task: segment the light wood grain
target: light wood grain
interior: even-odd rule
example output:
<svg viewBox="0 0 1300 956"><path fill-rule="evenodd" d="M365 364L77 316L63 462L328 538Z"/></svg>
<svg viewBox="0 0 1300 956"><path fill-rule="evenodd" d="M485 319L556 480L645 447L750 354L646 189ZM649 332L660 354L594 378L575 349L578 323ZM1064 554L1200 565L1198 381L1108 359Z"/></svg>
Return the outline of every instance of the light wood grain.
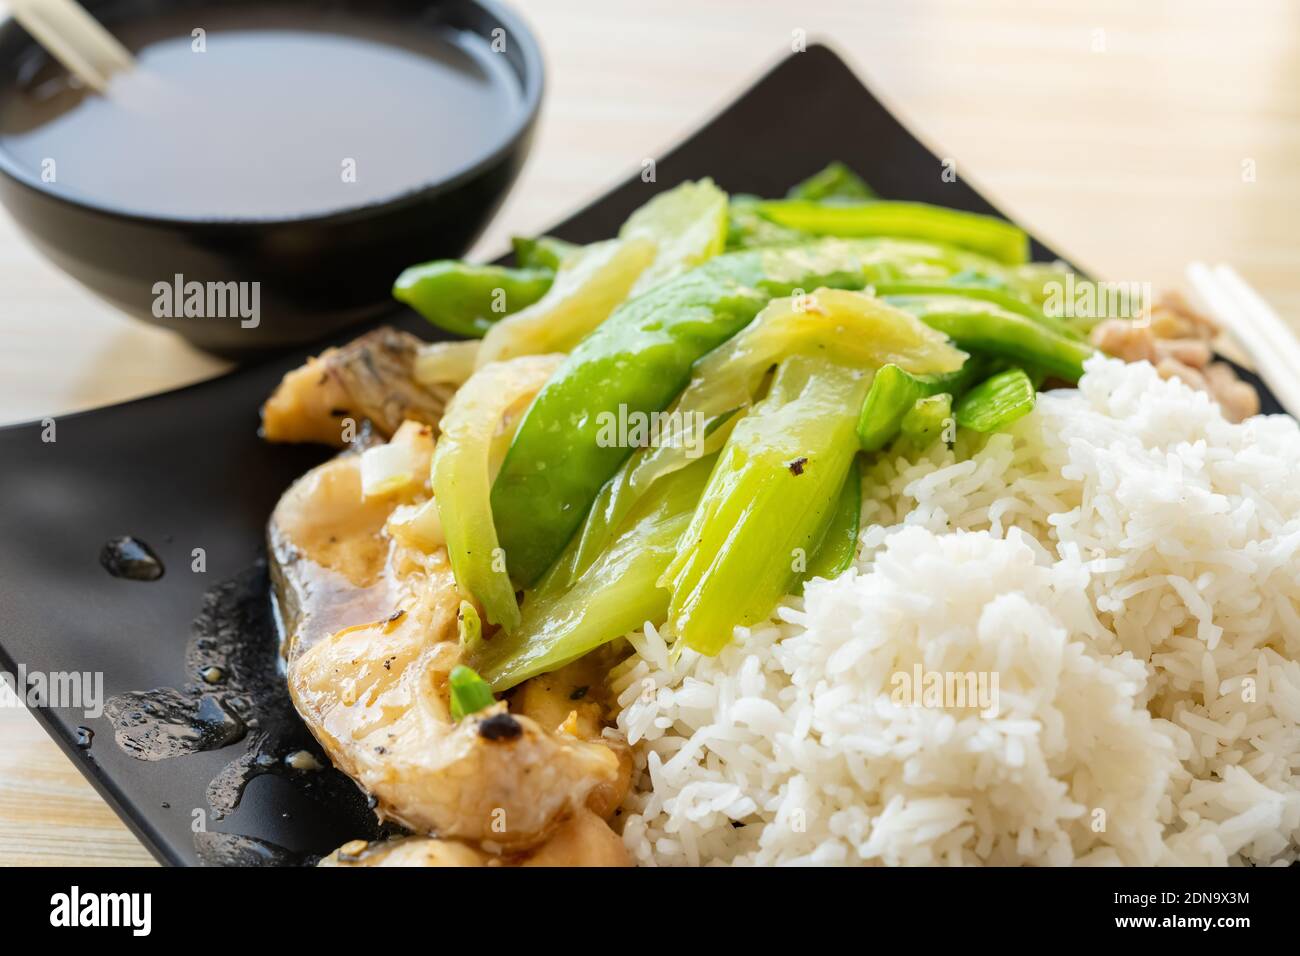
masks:
<svg viewBox="0 0 1300 956"><path fill-rule="evenodd" d="M1300 330L1300 97L1300 4L1284 0L1232 3L1201 0L1009 0L1005 2L812 0L792 4L753 0L594 2L589 0L529 0L517 4L543 41L550 73L548 94L534 152L511 198L474 252L483 258L499 254L511 233L541 230L673 144L789 51L797 30L835 46L926 142L1014 217L1084 267L1108 278L1179 285L1189 260L1229 261ZM167 335L117 315L36 256L3 219L0 223L0 421L12 421L109 403L199 379L224 367ZM141 859L132 839L25 714L0 713L0 862L122 862ZM772 150L786 149L817 130L772 130Z"/></svg>

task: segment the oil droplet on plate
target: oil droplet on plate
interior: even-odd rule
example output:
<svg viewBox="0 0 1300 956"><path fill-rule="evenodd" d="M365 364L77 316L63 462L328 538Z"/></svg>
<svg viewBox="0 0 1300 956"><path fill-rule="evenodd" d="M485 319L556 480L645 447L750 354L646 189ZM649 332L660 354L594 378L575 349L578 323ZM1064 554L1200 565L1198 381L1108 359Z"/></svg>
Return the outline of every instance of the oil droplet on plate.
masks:
<svg viewBox="0 0 1300 956"><path fill-rule="evenodd" d="M161 561L145 542L130 536L121 536L109 540L103 547L100 554L100 563L112 576L131 580L150 581L158 580L165 572Z"/></svg>

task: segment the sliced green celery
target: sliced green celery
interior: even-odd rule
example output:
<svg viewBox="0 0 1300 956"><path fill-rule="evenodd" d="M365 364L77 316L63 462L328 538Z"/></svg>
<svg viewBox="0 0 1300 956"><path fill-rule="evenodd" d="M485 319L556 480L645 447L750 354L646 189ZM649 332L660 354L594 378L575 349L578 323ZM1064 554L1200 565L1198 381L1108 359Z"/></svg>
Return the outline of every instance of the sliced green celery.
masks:
<svg viewBox="0 0 1300 956"><path fill-rule="evenodd" d="M772 367L794 355L832 357L836 363L869 370L893 363L918 374L941 373L960 369L966 356L949 345L944 337L909 315L861 292L821 289L808 296L775 299L742 331L695 363L691 381L670 411L680 428L655 445L635 452L629 468L624 468L601 490L582 530L576 569L584 567L607 543L609 531L653 482L685 465L701 440L705 452L720 447L727 433L708 434L713 425L749 407Z"/></svg>
<svg viewBox="0 0 1300 956"><path fill-rule="evenodd" d="M1027 414L1034 408L1036 400L1035 385L1023 370L1015 368L991 377L970 390L957 404L955 411L957 425L984 433L1001 429Z"/></svg>
<svg viewBox="0 0 1300 956"><path fill-rule="evenodd" d="M926 448L940 437L953 419L952 395L944 392L917 399L904 416L900 424L900 432L918 448Z"/></svg>
<svg viewBox="0 0 1300 956"><path fill-rule="evenodd" d="M861 448L865 451L877 451L889 444L897 435L904 418L920 399L941 393L960 395L983 374L987 374L989 363L973 355L955 372L936 375L914 375L896 365L886 365L877 372L862 408L858 423L858 435Z"/></svg>
<svg viewBox="0 0 1300 956"><path fill-rule="evenodd" d="M870 373L834 364L829 359L795 356L781 363L768 395L736 426L722 453L682 540L682 546L661 579L672 588L668 622L678 643L706 654L715 654L731 640L734 627L761 621L796 584L809 556L823 542L857 447L855 429L857 414L870 382Z"/></svg>
<svg viewBox="0 0 1300 956"><path fill-rule="evenodd" d="M824 537L808 564L804 577L805 582L814 578L833 579L850 567L856 555L860 527L862 476L856 460L850 468L835 504L834 511Z"/></svg>
<svg viewBox="0 0 1300 956"><path fill-rule="evenodd" d="M569 586L563 558L525 599L521 624L511 635L499 634L484 644L470 661L497 692L541 673L549 672L649 622L661 625L666 619L670 593L657 583L676 552L717 456L699 459L661 483L637 505L608 548Z"/></svg>

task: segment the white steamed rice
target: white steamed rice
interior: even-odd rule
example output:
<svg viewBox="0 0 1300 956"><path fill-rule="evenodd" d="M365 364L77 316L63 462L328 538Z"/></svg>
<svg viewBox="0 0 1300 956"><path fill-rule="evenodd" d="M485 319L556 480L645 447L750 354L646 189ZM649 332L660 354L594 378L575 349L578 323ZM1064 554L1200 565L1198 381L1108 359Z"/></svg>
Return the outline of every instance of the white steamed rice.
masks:
<svg viewBox="0 0 1300 956"><path fill-rule="evenodd" d="M1206 394L1160 378L1151 366L1097 358L1077 389L1044 394L1033 414L986 441L964 434L953 451L940 444L917 461L883 454L865 481L862 550L857 567L833 581L818 581L712 660L687 653L674 665L654 629L630 636L637 653L613 675L621 709L616 731L636 746L638 778L625 815L624 839L641 864L1267 864L1296 860L1300 819L1300 428L1280 415L1228 424ZM982 716L976 706L910 706L896 695L899 676L923 672L997 679L997 713Z"/></svg>

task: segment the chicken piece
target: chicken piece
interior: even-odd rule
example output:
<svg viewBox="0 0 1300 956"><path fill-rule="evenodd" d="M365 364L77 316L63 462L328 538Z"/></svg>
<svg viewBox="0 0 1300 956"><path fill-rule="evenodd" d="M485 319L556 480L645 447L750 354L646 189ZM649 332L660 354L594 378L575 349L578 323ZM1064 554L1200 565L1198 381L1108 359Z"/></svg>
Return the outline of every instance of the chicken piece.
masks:
<svg viewBox="0 0 1300 956"><path fill-rule="evenodd" d="M1219 328L1213 320L1194 309L1181 294L1171 291L1163 294L1147 311L1139 323L1150 326L1159 339L1194 339L1206 342L1212 341L1219 334Z"/></svg>
<svg viewBox="0 0 1300 956"><path fill-rule="evenodd" d="M331 348L286 375L262 408L262 434L267 440L277 442L314 442L340 447L345 446L343 423L346 418L358 423L369 421L377 434L386 439L408 418L436 428L451 390L431 390L417 383L412 372L421 340L414 335L383 326L339 348Z"/></svg>
<svg viewBox="0 0 1300 956"><path fill-rule="evenodd" d="M1253 387L1239 379L1233 369L1225 363L1213 362L1212 340L1219 332L1213 321L1197 312L1179 295L1170 293L1164 296L1137 320L1109 319L1098 324L1091 332L1091 343L1106 353L1129 362L1150 361L1163 378L1177 378L1191 387L1209 392L1219 404L1227 420L1239 422L1259 412L1259 398Z"/></svg>
<svg viewBox="0 0 1300 956"><path fill-rule="evenodd" d="M1094 346L1112 356L1122 359L1126 362L1148 361L1154 363L1159 360L1156 351L1156 337L1150 325L1142 324L1126 319L1107 319L1094 327L1091 333L1091 341Z"/></svg>
<svg viewBox="0 0 1300 956"><path fill-rule="evenodd" d="M1222 407L1225 415L1230 421L1239 422L1259 413L1260 409L1260 398L1254 387L1238 378L1234 368L1222 362L1213 362L1204 371L1210 389Z"/></svg>
<svg viewBox="0 0 1300 956"><path fill-rule="evenodd" d="M524 714L510 715L504 702L457 722L450 717L447 676L461 660L456 618L462 601L443 547L430 553L395 543L383 530L391 511L405 500L402 496L365 500L361 497L359 456L346 454L311 471L285 494L272 517L269 534L276 594L285 624L290 694L298 711L336 765L376 799L378 813L417 832L464 840L511 852L528 849L545 840L560 822L585 806L611 813L627 789L628 755L594 736L559 733Z"/></svg>
<svg viewBox="0 0 1300 956"><path fill-rule="evenodd" d="M329 867L439 867L488 866L527 867L626 867L632 864L621 840L602 818L587 810L579 810L559 825L550 839L533 851L503 857L453 841L432 838L410 837L374 843L354 840L321 861L319 865Z"/></svg>
<svg viewBox="0 0 1300 956"><path fill-rule="evenodd" d="M1200 339L1177 339L1163 340L1157 339L1155 343L1155 352L1159 360L1172 359L1187 367L1203 370L1210 362L1213 354L1208 344Z"/></svg>
<svg viewBox="0 0 1300 956"><path fill-rule="evenodd" d="M1173 358L1163 358L1156 365L1156 370L1163 379L1178 378L1186 385L1202 391L1208 390L1208 384L1204 376L1197 370Z"/></svg>

